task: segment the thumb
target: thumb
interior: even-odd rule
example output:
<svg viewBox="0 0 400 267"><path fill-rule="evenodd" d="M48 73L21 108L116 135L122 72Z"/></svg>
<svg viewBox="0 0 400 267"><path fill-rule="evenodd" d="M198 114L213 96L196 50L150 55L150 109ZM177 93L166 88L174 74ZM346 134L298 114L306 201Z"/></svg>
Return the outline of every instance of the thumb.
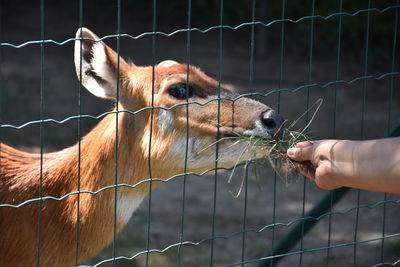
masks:
<svg viewBox="0 0 400 267"><path fill-rule="evenodd" d="M308 142L303 142L296 144L296 147L289 148L287 151L287 153L288 157L296 161L301 161L299 162L306 161L311 161L312 156L314 147L313 148L313 143L306 141Z"/></svg>

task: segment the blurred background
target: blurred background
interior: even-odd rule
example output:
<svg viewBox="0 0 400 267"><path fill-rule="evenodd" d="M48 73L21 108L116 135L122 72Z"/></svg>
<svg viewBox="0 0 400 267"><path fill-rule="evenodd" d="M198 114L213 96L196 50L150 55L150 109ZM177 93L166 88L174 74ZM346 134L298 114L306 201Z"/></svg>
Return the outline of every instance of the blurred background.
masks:
<svg viewBox="0 0 400 267"><path fill-rule="evenodd" d="M120 10L116 1L97 0L77 1L45 1L43 6L37 1L0 1L0 114L1 124L21 125L41 118L41 97L43 101L42 118L62 120L80 113L97 116L111 109L113 102L98 99L80 87L75 73L73 59L73 40L60 45L45 42L42 49L39 43L30 44L26 42L44 39L62 42L74 37L77 29L83 25L101 37L116 33L120 22L120 33L126 33L136 38L122 37L120 51L123 57L139 65L147 65L169 59L196 65L215 79L221 76L221 82L234 85L240 93L257 92L268 95L257 99L279 110L282 115L291 121L295 120L318 99L322 98L324 102L310 128L310 135L315 138L371 139L384 137L400 118L399 53L399 1L366 1L360 0L316 1L224 0L222 11L220 0L192 1L190 7L187 1L157 1L154 7L152 0L121 1ZM238 192L243 178L243 168L236 169L233 182L227 183L229 173L205 176L188 176L183 196L183 178L174 179L154 190L151 201L146 199L118 239L117 254L130 257L149 248L162 250L182 240L196 242L215 236L227 237L203 241L197 245L183 245L178 256L177 245L161 253L149 253L149 266L208 266L223 266L266 256L294 224L284 225L302 217L326 192L317 188L314 184L302 178L288 185L278 177L266 161L257 166L257 176L250 174L239 197L235 198L231 194ZM398 200L398 196L353 190L332 209L341 213L323 217L318 224L292 251L305 251L286 257L277 266L366 266L398 260L400 253L399 238L394 238L362 243L353 246L351 242L371 239L400 232L397 215L400 209L396 203L379 203L384 200ZM43 145L45 151L55 151L72 145L78 141L78 121L73 119L61 124L45 123L43 129ZM4 126L0 130L1 141L27 151L37 152L40 145L39 126L38 122L17 130ZM146 257L144 253L130 261L118 260L115 266L146 266ZM98 121L82 118L82 135L90 130ZM109 248L87 264L93 265L112 256ZM155 51L152 51L152 28L169 35L155 35ZM116 49L116 38L108 38L104 42ZM260 230L267 226L262 232L242 232L249 229ZM196 28L204 31L185 31L180 29ZM296 91L276 93L282 88ZM307 123L303 118L298 124L299 128ZM225 26L220 33L218 26L222 21ZM327 252L324 247L336 245ZM80 93L82 97L80 108L78 102ZM182 215L182 204L186 209Z"/></svg>

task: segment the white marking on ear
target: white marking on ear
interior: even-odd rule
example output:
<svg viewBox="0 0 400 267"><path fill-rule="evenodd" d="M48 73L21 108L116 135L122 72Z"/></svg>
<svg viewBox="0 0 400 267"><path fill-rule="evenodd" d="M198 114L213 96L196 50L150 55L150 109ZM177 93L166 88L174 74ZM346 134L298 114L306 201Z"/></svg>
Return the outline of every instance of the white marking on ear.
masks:
<svg viewBox="0 0 400 267"><path fill-rule="evenodd" d="M159 130L162 135L165 135L172 131L172 130L174 126L174 118L172 112L168 110L160 109L158 119L158 124Z"/></svg>
<svg viewBox="0 0 400 267"><path fill-rule="evenodd" d="M166 67L166 68L180 63L177 62L172 60L166 60L161 62L156 66L159 67Z"/></svg>
<svg viewBox="0 0 400 267"><path fill-rule="evenodd" d="M96 96L102 98L110 98L114 99L116 96L116 85L117 81L115 75L108 64L109 61L107 57L106 46L102 41L98 41L100 38L88 29L84 28L77 30L74 51L74 57L76 72L78 76L78 79L82 77L81 83L85 86L86 89Z"/></svg>

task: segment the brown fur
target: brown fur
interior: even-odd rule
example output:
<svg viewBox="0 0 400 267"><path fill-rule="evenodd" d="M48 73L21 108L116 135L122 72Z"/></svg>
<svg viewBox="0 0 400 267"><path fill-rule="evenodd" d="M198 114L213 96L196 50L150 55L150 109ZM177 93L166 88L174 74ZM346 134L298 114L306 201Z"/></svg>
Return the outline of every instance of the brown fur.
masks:
<svg viewBox="0 0 400 267"><path fill-rule="evenodd" d="M72 195L60 201L52 200L43 200L42 207L41 266L73 266L75 261L77 209L77 195ZM35 266L37 255L38 226L39 202L35 201L19 208L0 207L0 229L2 240L0 247L0 266ZM82 141L81 146L80 169L80 190L95 192L103 187L112 185L115 177L114 169L115 163L115 135L109 128L113 129L115 115L110 115L105 119L87 136ZM114 223L113 211L114 205L114 189L94 194L80 193L80 210L79 262L94 255L112 240ZM1 148L0 177L0 187L1 203L16 205L30 199L39 197L40 163L40 155L30 154L19 151L3 144ZM42 185L43 183L42 196L62 197L67 194L78 190L78 145L58 152L44 155L43 160ZM133 157L139 153L133 146L130 150L119 149L119 183L137 184L139 176L143 178L148 177L147 170L139 167L147 163L139 157ZM144 185L129 190L128 194L147 194L148 186ZM126 138L121 130L119 148L131 146L130 139ZM117 224L118 232L123 225ZM120 188L116 190L127 190Z"/></svg>

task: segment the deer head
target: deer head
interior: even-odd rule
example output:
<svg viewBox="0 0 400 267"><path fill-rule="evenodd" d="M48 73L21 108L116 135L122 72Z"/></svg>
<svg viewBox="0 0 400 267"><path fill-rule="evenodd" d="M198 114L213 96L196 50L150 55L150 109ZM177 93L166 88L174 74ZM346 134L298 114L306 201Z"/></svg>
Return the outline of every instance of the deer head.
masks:
<svg viewBox="0 0 400 267"><path fill-rule="evenodd" d="M157 163L158 168L174 170L182 173L185 165L185 158L187 153L187 171L202 171L215 167L216 154L215 149L211 149L216 142L217 138L221 138L218 151L218 166L225 167L231 167L237 162L237 158L241 155L241 161L262 157L266 152L261 148L249 149L248 142L229 138L237 135L250 136L270 139L274 137L281 127L283 120L276 112L269 107L259 102L246 97L238 98L238 94L229 87L222 84L208 76L198 68L170 60L164 61L155 66L147 66L143 67L127 62L88 29L82 28L76 33L75 54L75 64L78 77L86 88L97 97L115 100L119 111L141 111L133 115L129 113L121 113L121 131L127 132L126 138L135 138L135 144L140 146L141 157L146 158L149 154L150 134L151 140L150 156L152 161Z"/></svg>

